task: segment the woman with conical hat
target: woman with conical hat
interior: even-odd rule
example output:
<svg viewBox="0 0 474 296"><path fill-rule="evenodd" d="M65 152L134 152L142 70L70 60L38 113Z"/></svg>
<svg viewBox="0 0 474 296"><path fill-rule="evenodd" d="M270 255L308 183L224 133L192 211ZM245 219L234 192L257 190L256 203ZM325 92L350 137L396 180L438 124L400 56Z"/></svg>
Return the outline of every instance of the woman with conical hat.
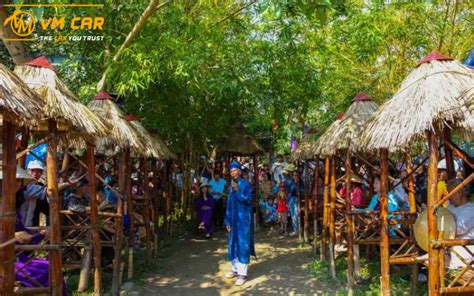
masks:
<svg viewBox="0 0 474 296"><path fill-rule="evenodd" d="M206 238L210 238L213 233L213 213L215 206L215 201L209 191L210 186L207 182L203 182L200 186L200 194L196 202L196 208L199 228L204 229Z"/></svg>
<svg viewBox="0 0 474 296"><path fill-rule="evenodd" d="M235 285L240 286L244 284L247 277L248 265L250 260L250 256L255 256L253 229L254 222L253 219L253 210L252 187L248 180L241 178L241 164L235 161L229 164L231 179L227 204L226 216L224 224L229 234L228 239L228 258L232 263L232 270L225 277L229 279L237 277Z"/></svg>

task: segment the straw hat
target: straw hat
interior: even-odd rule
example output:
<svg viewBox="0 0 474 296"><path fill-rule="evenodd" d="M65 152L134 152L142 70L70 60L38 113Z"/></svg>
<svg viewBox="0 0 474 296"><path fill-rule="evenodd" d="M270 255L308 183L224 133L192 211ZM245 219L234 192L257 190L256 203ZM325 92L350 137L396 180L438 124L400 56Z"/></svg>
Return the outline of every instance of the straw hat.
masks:
<svg viewBox="0 0 474 296"><path fill-rule="evenodd" d="M283 173L287 173L292 172L296 170L296 168L294 164L290 163L283 171Z"/></svg>
<svg viewBox="0 0 474 296"><path fill-rule="evenodd" d="M209 187L211 186L206 182L202 182L204 183L200 183L202 184L198 187L201 188L206 186Z"/></svg>
<svg viewBox="0 0 474 296"><path fill-rule="evenodd" d="M359 176L355 174L352 174L351 178L351 182L356 183L363 184L365 182L364 179Z"/></svg>

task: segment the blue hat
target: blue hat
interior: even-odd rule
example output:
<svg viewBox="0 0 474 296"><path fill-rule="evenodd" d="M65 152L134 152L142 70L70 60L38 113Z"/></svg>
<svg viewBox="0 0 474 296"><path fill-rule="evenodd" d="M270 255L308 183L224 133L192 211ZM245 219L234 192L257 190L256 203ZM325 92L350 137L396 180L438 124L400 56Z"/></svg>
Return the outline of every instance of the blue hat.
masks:
<svg viewBox="0 0 474 296"><path fill-rule="evenodd" d="M233 169L237 169L241 170L241 164L239 162L235 161L234 161L230 163L229 166L229 170Z"/></svg>

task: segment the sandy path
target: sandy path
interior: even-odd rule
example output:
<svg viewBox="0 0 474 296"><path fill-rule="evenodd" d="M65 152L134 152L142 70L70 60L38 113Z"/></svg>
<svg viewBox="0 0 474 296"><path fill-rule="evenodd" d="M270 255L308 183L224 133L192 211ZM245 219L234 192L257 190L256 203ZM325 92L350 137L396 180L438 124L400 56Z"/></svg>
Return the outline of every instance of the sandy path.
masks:
<svg viewBox="0 0 474 296"><path fill-rule="evenodd" d="M311 261L312 255L310 247L299 247L295 239L280 237L276 233L267 230L259 232L256 236L256 249L258 260L252 260L249 270L249 280L243 287L233 287L234 280L228 280L223 276L230 268L230 264L226 259L227 246L226 237L222 232L209 241L201 239L181 239L174 242L168 247L169 252L165 258L159 259L159 263L162 267L159 273L147 279L147 284L139 288L139 295L243 295L287 295L291 294L306 295L322 295L330 293L331 288L318 283L304 268Z"/></svg>

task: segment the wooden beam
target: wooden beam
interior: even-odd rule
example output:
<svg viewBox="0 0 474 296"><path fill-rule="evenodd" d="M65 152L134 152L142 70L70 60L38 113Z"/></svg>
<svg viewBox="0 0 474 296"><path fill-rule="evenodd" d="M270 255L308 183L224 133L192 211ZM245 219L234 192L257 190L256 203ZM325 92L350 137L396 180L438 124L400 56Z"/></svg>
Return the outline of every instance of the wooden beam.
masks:
<svg viewBox="0 0 474 296"><path fill-rule="evenodd" d="M353 245L354 231L354 227L352 221L352 217L350 214L352 207L351 201L352 183L351 179L352 177L352 158L349 148L346 153L346 157L345 168L346 172L345 185L346 186L345 209L346 226L347 228L346 235L348 258L348 269L347 284L348 294L352 296L355 282L354 273L354 252Z"/></svg>
<svg viewBox="0 0 474 296"><path fill-rule="evenodd" d="M381 294L385 296L389 296L391 294L390 285L390 276L389 261L390 253L389 246L388 213L388 203L389 181L388 156L388 149L380 149L381 174L380 181L380 217L381 223L380 232L381 276Z"/></svg>

